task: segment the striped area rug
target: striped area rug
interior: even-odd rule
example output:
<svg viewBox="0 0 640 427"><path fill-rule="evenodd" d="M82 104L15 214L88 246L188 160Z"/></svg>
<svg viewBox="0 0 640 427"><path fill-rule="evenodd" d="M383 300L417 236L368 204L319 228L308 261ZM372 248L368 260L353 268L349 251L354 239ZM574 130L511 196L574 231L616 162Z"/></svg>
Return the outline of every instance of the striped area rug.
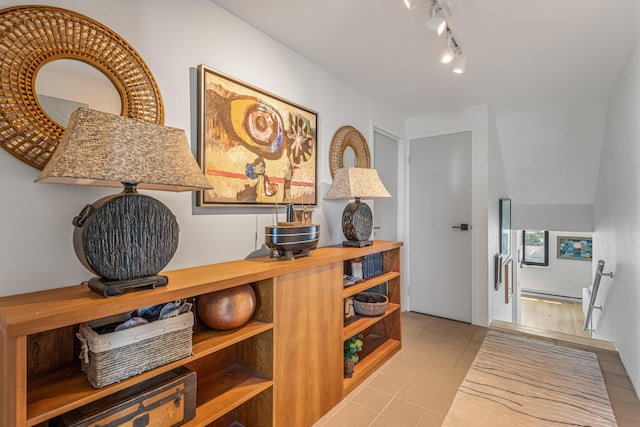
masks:
<svg viewBox="0 0 640 427"><path fill-rule="evenodd" d="M456 427L479 426L505 427L526 426L617 426L597 359L594 353L557 346L550 343L529 340L525 337L490 331L480 349L458 391L442 426Z"/></svg>

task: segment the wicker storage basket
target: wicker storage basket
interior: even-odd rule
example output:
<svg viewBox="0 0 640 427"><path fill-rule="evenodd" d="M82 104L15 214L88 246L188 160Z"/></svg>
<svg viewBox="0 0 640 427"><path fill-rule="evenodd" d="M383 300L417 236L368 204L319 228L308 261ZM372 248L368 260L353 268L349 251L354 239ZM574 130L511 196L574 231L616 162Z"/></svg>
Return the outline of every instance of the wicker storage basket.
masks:
<svg viewBox="0 0 640 427"><path fill-rule="evenodd" d="M100 388L163 365L191 355L192 349L192 331L194 320L192 311L180 315L124 330L100 335L93 328L118 321L117 316L80 325L78 337L82 343L81 360L82 369L93 388ZM120 320L126 320L127 316L120 316Z"/></svg>
<svg viewBox="0 0 640 427"><path fill-rule="evenodd" d="M355 295L353 299L355 313L366 316L380 316L385 313L388 303L388 297L382 294L371 292L362 292ZM364 302L363 299L370 301L378 301L376 302Z"/></svg>

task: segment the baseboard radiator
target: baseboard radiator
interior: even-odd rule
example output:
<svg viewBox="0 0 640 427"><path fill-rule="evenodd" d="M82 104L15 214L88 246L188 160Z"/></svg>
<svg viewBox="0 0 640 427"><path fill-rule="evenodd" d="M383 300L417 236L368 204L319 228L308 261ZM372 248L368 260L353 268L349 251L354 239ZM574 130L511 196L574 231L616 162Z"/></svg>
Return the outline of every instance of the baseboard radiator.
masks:
<svg viewBox="0 0 640 427"><path fill-rule="evenodd" d="M564 295L561 295L549 292L524 288L522 288L521 293L522 296L526 296L544 298L578 303L582 301L583 298Z"/></svg>

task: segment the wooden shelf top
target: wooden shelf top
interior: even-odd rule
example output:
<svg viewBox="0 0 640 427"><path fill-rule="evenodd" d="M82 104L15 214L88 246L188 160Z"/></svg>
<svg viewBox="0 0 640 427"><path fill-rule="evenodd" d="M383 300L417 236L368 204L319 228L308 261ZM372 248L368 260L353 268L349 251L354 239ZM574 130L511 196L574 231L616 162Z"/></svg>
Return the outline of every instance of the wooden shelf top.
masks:
<svg viewBox="0 0 640 427"><path fill-rule="evenodd" d="M242 365L234 364L219 371L215 371L204 378L198 378L197 395L197 415L195 419L185 425L187 426L201 426L212 422L236 408L253 397L273 386L273 380L262 378Z"/></svg>
<svg viewBox="0 0 640 427"><path fill-rule="evenodd" d="M352 323L343 328L343 334L342 338L344 342L351 337L359 333L365 329L377 323L380 319L388 316L398 310L400 310L400 305L398 304L388 303L387 309L383 315L370 317L368 316L359 316L359 318Z"/></svg>
<svg viewBox="0 0 640 427"><path fill-rule="evenodd" d="M343 298L349 297L364 291L384 282L400 277L400 272L388 272L374 277L353 285L345 286L343 290Z"/></svg>
<svg viewBox="0 0 640 427"><path fill-rule="evenodd" d="M142 307L195 296L247 283L263 280L343 261L377 252L400 248L404 243L389 241L375 241L372 246L361 248L334 246L319 248L311 252L311 256L289 260L280 260L268 257L259 257L163 272L169 279L169 285L164 288L127 293L119 297L105 298L92 291L84 284L0 298L0 330L6 337L15 337L37 333L129 311Z"/></svg>

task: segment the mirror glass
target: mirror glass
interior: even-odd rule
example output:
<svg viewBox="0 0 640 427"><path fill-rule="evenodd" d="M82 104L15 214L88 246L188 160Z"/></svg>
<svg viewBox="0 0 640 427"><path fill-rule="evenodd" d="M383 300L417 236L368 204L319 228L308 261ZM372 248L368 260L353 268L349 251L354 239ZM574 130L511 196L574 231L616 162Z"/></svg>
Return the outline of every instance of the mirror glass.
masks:
<svg viewBox="0 0 640 427"><path fill-rule="evenodd" d="M120 95L116 88L106 75L96 68L84 62L70 59L58 59L45 64L37 73L35 87L38 100L44 110L52 119L63 127L67 125L71 113L79 107L85 107L113 114L122 115L122 103Z"/></svg>
<svg viewBox="0 0 640 427"><path fill-rule="evenodd" d="M343 167L358 167L358 161L357 156L355 151L351 146L347 146L344 150L343 155Z"/></svg>
<svg viewBox="0 0 640 427"><path fill-rule="evenodd" d="M511 253L511 199L500 199L499 213L500 215L500 254L504 255L505 261Z"/></svg>

